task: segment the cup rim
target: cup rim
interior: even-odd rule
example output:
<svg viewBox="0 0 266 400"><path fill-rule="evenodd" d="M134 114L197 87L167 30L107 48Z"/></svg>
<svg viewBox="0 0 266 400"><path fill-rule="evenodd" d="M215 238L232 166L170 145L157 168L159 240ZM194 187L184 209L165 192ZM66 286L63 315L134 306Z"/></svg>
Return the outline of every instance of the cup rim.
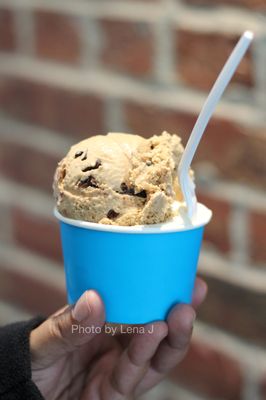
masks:
<svg viewBox="0 0 266 400"><path fill-rule="evenodd" d="M61 215L55 206L54 210L54 216L60 221L66 224L77 227L85 229L93 230L116 233L143 234L154 234L187 231L196 229L206 225L211 220L212 216L212 211L204 205L200 203L197 203L197 213L195 217L192 222L185 217L177 216L171 221L158 224L142 225L129 226L111 225L97 223L79 220L72 219Z"/></svg>

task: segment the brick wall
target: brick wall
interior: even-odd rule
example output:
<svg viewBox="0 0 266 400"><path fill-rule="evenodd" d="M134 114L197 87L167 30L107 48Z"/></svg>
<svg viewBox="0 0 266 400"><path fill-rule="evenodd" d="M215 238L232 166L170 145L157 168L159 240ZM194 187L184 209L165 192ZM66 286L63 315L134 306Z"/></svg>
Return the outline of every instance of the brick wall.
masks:
<svg viewBox="0 0 266 400"><path fill-rule="evenodd" d="M185 143L208 91L241 32L248 28L256 31L256 41L241 64L209 125L194 162L199 199L214 210L214 217L206 231L204 247L200 261L199 272L209 283L209 295L199 314L190 351L186 359L172 374L170 378L144 398L159 400L191 399L266 400L266 201L266 111L266 0L260 0L100 0L53 0L0 0L0 315L1 324L37 313L49 314L65 302L63 269L57 225L52 216L53 205L51 185L55 165L71 144L92 134L110 131L128 131L148 136L166 129L181 134Z"/></svg>

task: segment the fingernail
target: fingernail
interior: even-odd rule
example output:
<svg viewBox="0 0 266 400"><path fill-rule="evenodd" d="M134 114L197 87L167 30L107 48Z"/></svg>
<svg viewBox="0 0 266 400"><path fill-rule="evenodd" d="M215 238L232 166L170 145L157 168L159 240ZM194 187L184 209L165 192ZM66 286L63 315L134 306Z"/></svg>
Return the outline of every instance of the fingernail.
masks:
<svg viewBox="0 0 266 400"><path fill-rule="evenodd" d="M87 291L83 293L83 294L79 299L74 307L74 308L72 311L72 315L74 319L78 322L81 322L88 318L91 313L91 309L89 303L89 292Z"/></svg>

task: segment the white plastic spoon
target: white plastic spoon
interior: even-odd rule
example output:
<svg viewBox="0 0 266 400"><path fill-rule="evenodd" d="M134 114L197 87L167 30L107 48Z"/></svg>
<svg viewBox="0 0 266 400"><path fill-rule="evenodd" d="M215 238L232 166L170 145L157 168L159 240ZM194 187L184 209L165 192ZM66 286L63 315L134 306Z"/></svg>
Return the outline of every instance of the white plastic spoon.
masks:
<svg viewBox="0 0 266 400"><path fill-rule="evenodd" d="M210 92L208 97L205 102L200 113L192 131L186 146L179 165L178 170L179 181L186 204L189 218L192 219L196 212L197 208L197 201L195 193L195 186L193 181L189 175L189 169L193 158L202 136L218 102L247 50L254 36L254 34L250 31L245 31L235 47L219 75Z"/></svg>

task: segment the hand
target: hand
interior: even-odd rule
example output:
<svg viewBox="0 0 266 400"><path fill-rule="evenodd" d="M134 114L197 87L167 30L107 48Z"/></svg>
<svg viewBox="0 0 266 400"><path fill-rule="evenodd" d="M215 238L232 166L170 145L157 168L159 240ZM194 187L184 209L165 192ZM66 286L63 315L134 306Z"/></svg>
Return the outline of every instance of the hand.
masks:
<svg viewBox="0 0 266 400"><path fill-rule="evenodd" d="M154 386L168 374L170 370L182 360L187 352L192 332L193 324L196 315L195 310L202 302L206 296L207 286L201 279L197 277L193 298L192 306L184 304L176 305L171 311L166 321L161 321L141 326L143 330L133 334L121 333L115 336L106 333L104 306L100 296L94 291L87 291L83 294L74 307L68 306L54 314L38 327L31 332L30 343L32 362L32 378L45 398L49 400L77 399L84 400L122 400L136 397Z"/></svg>

